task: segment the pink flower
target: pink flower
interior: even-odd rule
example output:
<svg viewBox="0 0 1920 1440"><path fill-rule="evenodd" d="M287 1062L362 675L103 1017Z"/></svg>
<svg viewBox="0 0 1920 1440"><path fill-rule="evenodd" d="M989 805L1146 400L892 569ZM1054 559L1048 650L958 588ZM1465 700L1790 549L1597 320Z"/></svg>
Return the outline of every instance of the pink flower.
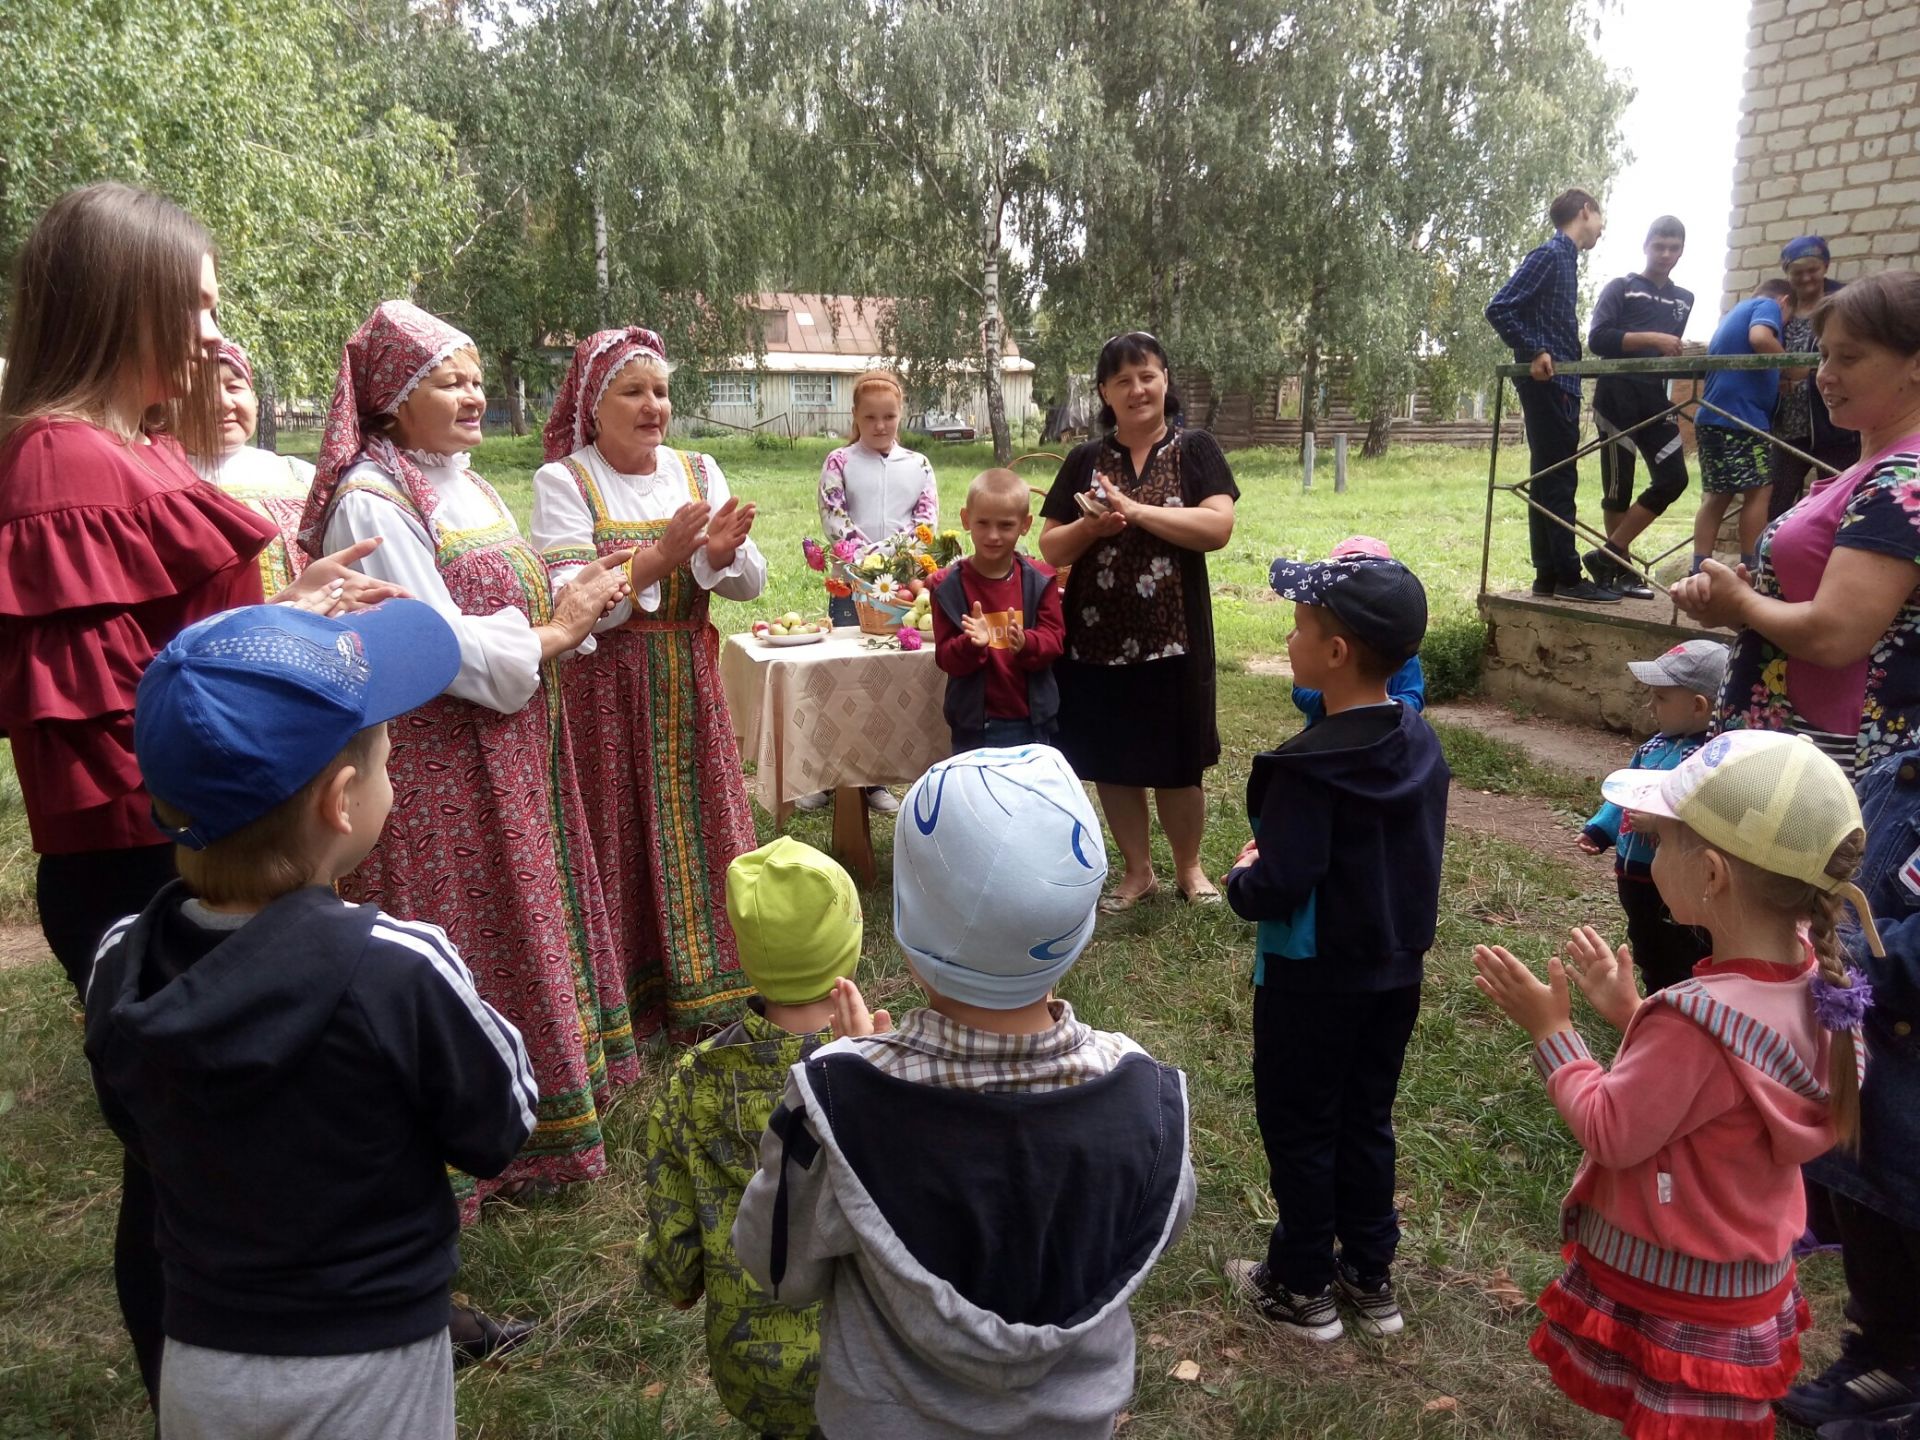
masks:
<svg viewBox="0 0 1920 1440"><path fill-rule="evenodd" d="M803 538L801 543L806 562L810 568L816 571L824 571L826 564L826 557L820 545L811 538Z"/></svg>
<svg viewBox="0 0 1920 1440"><path fill-rule="evenodd" d="M916 628L908 627L902 627L898 632L898 640L902 651L916 651L922 647L923 641L920 631Z"/></svg>
<svg viewBox="0 0 1920 1440"><path fill-rule="evenodd" d="M859 546L852 539L844 538L835 542L832 548L832 558L842 563L850 564L859 558Z"/></svg>

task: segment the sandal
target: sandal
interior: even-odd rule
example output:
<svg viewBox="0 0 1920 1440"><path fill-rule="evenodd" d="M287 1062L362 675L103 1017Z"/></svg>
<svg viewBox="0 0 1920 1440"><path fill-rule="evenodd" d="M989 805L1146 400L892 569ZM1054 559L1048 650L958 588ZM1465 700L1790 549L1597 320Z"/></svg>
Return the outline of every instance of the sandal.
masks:
<svg viewBox="0 0 1920 1440"><path fill-rule="evenodd" d="M1115 893L1103 897L1098 903L1099 912L1107 914L1118 914L1127 912L1143 901L1155 896L1158 891L1157 880L1144 890L1131 895Z"/></svg>
<svg viewBox="0 0 1920 1440"><path fill-rule="evenodd" d="M1179 897L1183 902L1205 906L1217 905L1223 902L1224 896L1216 889L1190 891L1176 887Z"/></svg>
<svg viewBox="0 0 1920 1440"><path fill-rule="evenodd" d="M496 1321L477 1308L467 1305L454 1305L449 1330L452 1340L453 1362L456 1369L480 1363L516 1349L530 1337L536 1328L536 1322L512 1319Z"/></svg>

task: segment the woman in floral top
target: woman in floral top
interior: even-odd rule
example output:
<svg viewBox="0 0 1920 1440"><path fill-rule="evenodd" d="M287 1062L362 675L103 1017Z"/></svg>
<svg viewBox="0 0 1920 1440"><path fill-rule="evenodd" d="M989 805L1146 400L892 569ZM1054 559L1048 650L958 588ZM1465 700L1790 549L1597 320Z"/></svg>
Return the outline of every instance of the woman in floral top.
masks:
<svg viewBox="0 0 1920 1440"><path fill-rule="evenodd" d="M1058 744L1080 778L1096 782L1103 812L1125 860L1124 872L1102 908L1126 910L1157 888L1149 853L1149 789L1173 854L1177 890L1185 900L1220 900L1198 859L1205 818L1202 773L1219 760L1211 597L1204 552L1224 548L1231 536L1238 493L1224 455L1211 434L1179 426L1180 403L1171 383L1165 351L1152 335L1133 331L1106 342L1094 372L1108 435L1076 446L1063 464L1042 509L1041 554L1055 567L1072 567L1065 594L1066 652L1054 669L1060 692ZM1077 494L1090 496L1093 510L1084 513Z"/></svg>
<svg viewBox="0 0 1920 1440"><path fill-rule="evenodd" d="M1816 383L1835 424L1861 432L1863 460L1839 475L1816 483L1810 494L1763 535L1752 580L1713 561L1671 591L1677 605L1703 624L1740 629L1720 702L1718 727L1786 729L1808 734L1838 760L1860 771L1886 754L1915 747L1920 730L1920 396L1920 274L1891 270L1856 282L1825 300L1811 316L1822 359Z"/></svg>

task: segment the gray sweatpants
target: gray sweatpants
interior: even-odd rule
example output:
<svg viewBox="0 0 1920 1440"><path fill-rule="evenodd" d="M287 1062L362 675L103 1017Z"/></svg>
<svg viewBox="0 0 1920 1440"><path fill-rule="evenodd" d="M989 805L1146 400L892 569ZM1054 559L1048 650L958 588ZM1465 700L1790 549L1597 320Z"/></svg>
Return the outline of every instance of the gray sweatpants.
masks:
<svg viewBox="0 0 1920 1440"><path fill-rule="evenodd" d="M455 1440L455 1415L450 1337L445 1330L411 1344L380 1351L318 1357L264 1356L208 1349L168 1339L165 1345L159 1401L159 1430L169 1440Z"/></svg>

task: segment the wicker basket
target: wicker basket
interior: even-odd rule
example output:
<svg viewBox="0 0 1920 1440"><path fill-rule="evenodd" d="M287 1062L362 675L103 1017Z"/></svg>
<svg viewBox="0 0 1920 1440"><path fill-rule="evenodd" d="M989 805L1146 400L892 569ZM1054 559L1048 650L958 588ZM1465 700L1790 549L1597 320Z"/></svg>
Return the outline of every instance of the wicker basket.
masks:
<svg viewBox="0 0 1920 1440"><path fill-rule="evenodd" d="M854 599L861 632L873 635L893 635L899 630L911 606L877 599L870 590L855 590Z"/></svg>

